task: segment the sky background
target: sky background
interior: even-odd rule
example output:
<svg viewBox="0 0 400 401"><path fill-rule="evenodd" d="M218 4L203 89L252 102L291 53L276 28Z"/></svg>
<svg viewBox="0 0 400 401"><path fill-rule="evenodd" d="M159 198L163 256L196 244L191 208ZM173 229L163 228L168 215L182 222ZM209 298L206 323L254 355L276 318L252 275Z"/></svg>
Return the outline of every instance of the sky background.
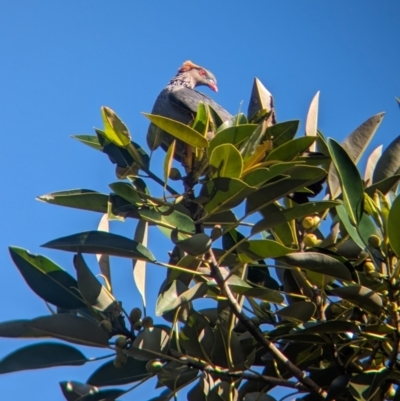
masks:
<svg viewBox="0 0 400 401"><path fill-rule="evenodd" d="M300 119L303 124L311 100L317 91L321 90L319 127L325 135L341 141L366 119L383 110L387 114L369 149L391 142L400 132L400 113L394 97L400 95L400 3L396 0L381 2L362 0L329 2L313 0L257 1L125 1L52 1L3 0L0 30L0 130L2 145L0 152L2 226L0 238L0 291L3 300L0 307L0 321L37 317L49 313L45 305L27 286L10 259L7 246L14 245L45 255L73 274L72 254L44 249L39 246L52 239L96 228L102 215L44 204L35 200L36 196L59 190L86 188L108 193L108 184L117 181L113 166L106 156L87 147L70 138L74 134L93 134L93 126L101 127L100 106L106 105L114 109L129 127L134 140L145 146L145 136L148 123L140 112L150 112L156 96L174 74L182 62L189 59L211 70L218 79L219 93L203 90L233 114L240 109L246 112L253 80L256 75L274 95L278 121ZM78 367L22 372L1 376L1 399L40 401L47 400L63 400L57 383L62 380L85 381L98 365L93 363ZM112 259L115 294L127 310L142 303L133 283L130 261ZM148 289L149 314L154 314L155 295L165 274L160 268L150 267ZM165 261L169 243L156 228L150 231L149 247L158 259ZM159 394L152 384L129 394L123 400L148 399ZM28 343L22 340L0 339L0 358ZM112 222L112 232L132 237L136 222L130 220L125 223ZM163 153L158 150L151 169L160 173ZM108 352L81 347L87 357L103 355ZM96 271L95 259L87 257L88 264Z"/></svg>

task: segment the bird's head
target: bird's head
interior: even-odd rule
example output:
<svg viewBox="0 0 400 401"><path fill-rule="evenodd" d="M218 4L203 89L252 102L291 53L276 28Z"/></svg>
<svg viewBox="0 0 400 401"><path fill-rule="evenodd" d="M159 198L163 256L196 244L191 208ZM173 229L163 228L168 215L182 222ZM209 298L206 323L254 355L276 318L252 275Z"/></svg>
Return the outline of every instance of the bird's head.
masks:
<svg viewBox="0 0 400 401"><path fill-rule="evenodd" d="M184 74L190 77L192 81L193 87L204 85L207 86L214 91L218 92L217 82L215 76L209 71L201 66L197 65L190 61L185 61L179 69L177 75Z"/></svg>

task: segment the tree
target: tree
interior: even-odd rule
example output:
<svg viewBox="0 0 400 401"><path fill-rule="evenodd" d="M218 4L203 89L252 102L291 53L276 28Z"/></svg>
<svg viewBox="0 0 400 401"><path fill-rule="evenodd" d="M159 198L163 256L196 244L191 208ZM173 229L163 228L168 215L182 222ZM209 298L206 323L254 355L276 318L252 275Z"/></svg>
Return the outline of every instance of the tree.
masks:
<svg viewBox="0 0 400 401"><path fill-rule="evenodd" d="M111 109L102 107L104 130L96 129L96 136L75 136L77 140L107 155L115 165L119 181L110 185L112 194L83 190L62 191L41 196L43 202L103 213L102 224L109 218L138 220L133 240L110 233L101 226L99 230L80 233L48 242L45 247L74 253L75 278L45 256L31 254L23 248L10 247L11 258L30 288L49 305L52 314L33 319L0 323L0 337L50 337L73 343L111 349L114 355L84 383L66 381L59 384L66 400L115 400L133 389L103 388L138 383L156 376L163 393L152 400L170 400L179 390L188 387L188 400L274 400L268 393L277 385L291 389L303 400L365 400L400 399L399 353L400 235L397 226L400 219L400 198L394 194L400 177L400 137L396 138L382 154L381 147L371 152L363 180L356 166L380 124L384 114L372 116L340 144L317 131L318 93L311 104L306 123L306 135L295 138L299 121L275 122L272 95L255 79L248 116L240 114L225 122L208 106L201 103L194 122L187 126L159 116L145 115L155 124L175 137L166 154L163 175L155 175L150 168L151 158L141 146L132 141L127 127ZM163 324L154 323L152 314L138 308L127 313L112 292L109 255L133 259L137 288L142 293L147 262L167 268L166 278L159 292L155 314L165 319ZM78 348L64 343L42 341L11 353L0 362L0 373L64 365L80 365L90 362ZM168 261L158 261L146 246L148 225L157 225L173 244ZM84 254L96 254L105 284L101 283L85 262ZM176 141L185 142L187 156L183 167L173 162ZM148 180L160 183L161 195L149 193ZM322 190L324 181L328 190L322 200L309 200ZM213 301L213 307L204 308L201 301L205 298ZM212 140L205 139L210 130L215 133Z"/></svg>

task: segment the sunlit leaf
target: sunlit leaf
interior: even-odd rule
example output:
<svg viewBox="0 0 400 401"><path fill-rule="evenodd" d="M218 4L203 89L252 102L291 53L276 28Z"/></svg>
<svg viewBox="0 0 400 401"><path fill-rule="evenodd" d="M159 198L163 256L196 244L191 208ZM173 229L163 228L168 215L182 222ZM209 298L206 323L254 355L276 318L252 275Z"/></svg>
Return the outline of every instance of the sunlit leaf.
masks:
<svg viewBox="0 0 400 401"><path fill-rule="evenodd" d="M319 98L320 92L318 91L312 100L308 111L305 128L305 132L306 136L311 136L316 137L317 135L318 123L318 118ZM314 142L310 147L309 150L313 152L317 149Z"/></svg>
<svg viewBox="0 0 400 401"><path fill-rule="evenodd" d="M393 250L398 257L400 257L400 232L399 228L400 216L400 195L398 195L394 201L390 210L388 220L388 234L390 245Z"/></svg>
<svg viewBox="0 0 400 401"><path fill-rule="evenodd" d="M145 260L133 260L133 275L134 281L139 292L142 298L144 308L146 308L146 297L145 293L146 285L146 272L147 268ZM136 241L147 247L148 237L148 224L146 221L140 220L137 225L135 232L134 239Z"/></svg>
<svg viewBox="0 0 400 401"><path fill-rule="evenodd" d="M382 155L379 159L376 165L373 175L373 182L374 184L384 179L399 173L400 165L400 136L399 136L393 140L384 151Z"/></svg>
<svg viewBox="0 0 400 401"><path fill-rule="evenodd" d="M214 167L214 176L221 177L238 178L242 175L243 163L242 158L239 151L236 148L236 147L230 144L224 144L216 147L213 150L210 157L210 165Z"/></svg>
<svg viewBox="0 0 400 401"><path fill-rule="evenodd" d="M104 132L107 139L112 143L116 145L121 147L125 147L130 144L131 140L129 132L126 126L116 114L113 110L108 107L103 106L101 109L101 112L104 125Z"/></svg>
<svg viewBox="0 0 400 401"><path fill-rule="evenodd" d="M102 147L98 140L97 136L91 135L72 135L71 137L88 146L97 150L102 151Z"/></svg>

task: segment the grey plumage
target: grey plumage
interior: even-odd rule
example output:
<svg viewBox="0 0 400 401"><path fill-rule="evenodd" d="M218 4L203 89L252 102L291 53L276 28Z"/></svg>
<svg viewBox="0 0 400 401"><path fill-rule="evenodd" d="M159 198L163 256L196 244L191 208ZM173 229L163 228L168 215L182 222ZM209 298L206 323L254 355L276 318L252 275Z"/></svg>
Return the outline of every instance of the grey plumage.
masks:
<svg viewBox="0 0 400 401"><path fill-rule="evenodd" d="M189 61L185 61L176 74L158 96L155 102L152 110L152 114L161 115L188 125L195 118L197 109L200 101L211 106L223 121L227 121L232 115L207 96L193 89L198 86L205 85L216 92L218 91L216 78L211 72ZM173 140L173 137L153 124L150 124L147 135L147 143L151 149L155 149L159 146L166 150ZM175 158L180 161L187 147L184 143L178 141L176 147Z"/></svg>

